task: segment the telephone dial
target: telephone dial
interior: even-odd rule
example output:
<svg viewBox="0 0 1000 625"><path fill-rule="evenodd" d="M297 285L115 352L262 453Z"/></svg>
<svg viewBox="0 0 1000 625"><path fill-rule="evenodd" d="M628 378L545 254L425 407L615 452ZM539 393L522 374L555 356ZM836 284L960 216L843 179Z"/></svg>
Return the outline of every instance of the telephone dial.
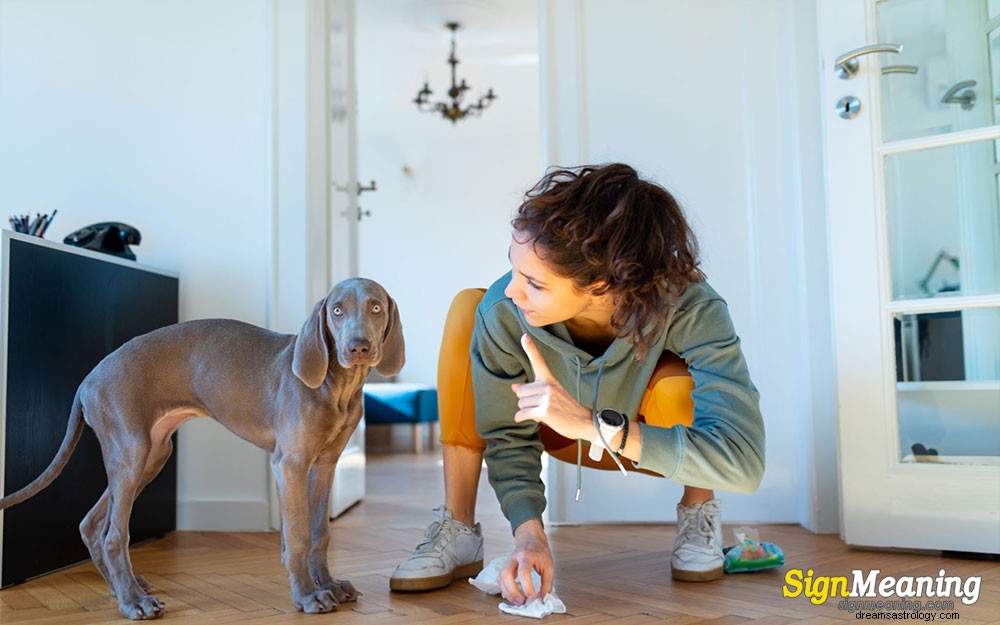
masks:
<svg viewBox="0 0 1000 625"><path fill-rule="evenodd" d="M136 257L128 245L138 245L142 239L139 230L126 224L118 222L104 222L91 225L76 231L66 236L63 243L118 256L136 261Z"/></svg>

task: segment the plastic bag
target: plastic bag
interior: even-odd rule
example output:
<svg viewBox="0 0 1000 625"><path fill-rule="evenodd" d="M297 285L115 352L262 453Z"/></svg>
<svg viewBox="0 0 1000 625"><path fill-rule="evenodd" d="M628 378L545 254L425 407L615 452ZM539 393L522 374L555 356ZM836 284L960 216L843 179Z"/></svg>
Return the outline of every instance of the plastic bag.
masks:
<svg viewBox="0 0 1000 625"><path fill-rule="evenodd" d="M784 564L784 555L782 549L772 543L760 542L758 534L755 529L747 527L737 527L734 532L738 544L722 549L725 556L724 573L732 573L749 572L776 567Z"/></svg>

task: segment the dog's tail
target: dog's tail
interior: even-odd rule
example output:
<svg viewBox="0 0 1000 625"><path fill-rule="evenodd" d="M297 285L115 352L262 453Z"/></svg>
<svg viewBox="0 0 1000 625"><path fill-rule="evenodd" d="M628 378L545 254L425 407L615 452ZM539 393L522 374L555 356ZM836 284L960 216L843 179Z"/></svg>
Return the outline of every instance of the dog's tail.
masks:
<svg viewBox="0 0 1000 625"><path fill-rule="evenodd" d="M82 405L78 391L73 401L66 433L60 448L51 462L42 474L29 484L18 491L0 499L0 510L14 506L30 498L51 484L64 468L68 462L82 434L84 426L83 411Z"/></svg>

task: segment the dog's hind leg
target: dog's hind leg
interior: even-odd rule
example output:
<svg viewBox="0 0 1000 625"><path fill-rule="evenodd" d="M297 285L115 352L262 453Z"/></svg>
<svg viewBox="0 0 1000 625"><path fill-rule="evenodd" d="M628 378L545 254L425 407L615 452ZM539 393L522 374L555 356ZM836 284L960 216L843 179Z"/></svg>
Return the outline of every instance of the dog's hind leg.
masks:
<svg viewBox="0 0 1000 625"><path fill-rule="evenodd" d="M79 527L82 539L87 548L96 567L109 586L111 594L115 597L115 590L104 557L104 544L109 526L108 510L110 495L109 489L106 489L95 505L84 518ZM142 483L139 492L147 486L160 472L172 453L172 441L168 436L164 441L154 445L148 457ZM136 581L142 590L148 593L152 587L141 575L136 575Z"/></svg>
<svg viewBox="0 0 1000 625"><path fill-rule="evenodd" d="M169 434L162 440L153 442L153 446L147 459L142 481L141 485L136 493L136 498L147 485L157 477L171 456L173 449L172 441ZM142 575L135 575L136 583L147 593L151 592L152 586Z"/></svg>
<svg viewBox="0 0 1000 625"><path fill-rule="evenodd" d="M106 489L100 498L84 518L79 527L82 539L90 554L92 561L108 585L113 596L114 592L110 575L104 560L103 544L107 533L108 508L110 496L110 490Z"/></svg>
<svg viewBox="0 0 1000 625"><path fill-rule="evenodd" d="M119 604L119 610L123 616L135 620L158 618L166 612L160 600L144 591L134 575L129 553L129 521L134 500L147 481L147 463L152 455L151 444L148 438L143 440L127 434L114 441L101 440L109 482L108 490L110 497L107 515L107 531L104 541L104 561L109 573L111 586ZM163 454L161 449L155 458Z"/></svg>

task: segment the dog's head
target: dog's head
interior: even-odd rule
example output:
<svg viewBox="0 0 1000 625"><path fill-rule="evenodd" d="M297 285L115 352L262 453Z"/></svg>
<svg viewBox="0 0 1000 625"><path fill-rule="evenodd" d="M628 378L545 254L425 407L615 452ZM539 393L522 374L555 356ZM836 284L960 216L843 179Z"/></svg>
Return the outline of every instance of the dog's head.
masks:
<svg viewBox="0 0 1000 625"><path fill-rule="evenodd" d="M380 374L387 376L396 375L401 369L405 360L404 343L397 305L382 286L371 280L360 278L351 278L336 284L325 298L316 304L296 338L292 367L294 374L311 388L318 388L323 382L334 358L344 368L359 366L374 366Z"/></svg>

